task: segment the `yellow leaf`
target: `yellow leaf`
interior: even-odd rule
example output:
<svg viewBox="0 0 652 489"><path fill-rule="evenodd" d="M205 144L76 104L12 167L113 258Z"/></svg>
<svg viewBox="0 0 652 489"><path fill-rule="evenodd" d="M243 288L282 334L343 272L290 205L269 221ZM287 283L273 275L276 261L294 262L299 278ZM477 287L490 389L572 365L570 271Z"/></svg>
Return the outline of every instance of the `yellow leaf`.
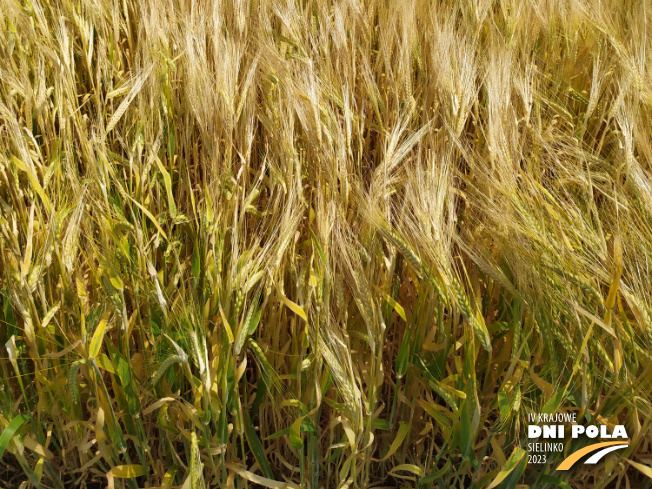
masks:
<svg viewBox="0 0 652 489"><path fill-rule="evenodd" d="M623 269L622 248L620 237L617 234L614 239L614 256L615 268L614 277L609 289L608 295L605 304L606 311L605 318L605 323L609 326L611 326L612 318L612 311L615 306L619 288L622 273Z"/></svg>
<svg viewBox="0 0 652 489"><path fill-rule="evenodd" d="M114 274L110 272L109 280L113 287L118 290L122 290L124 286L123 282L119 276Z"/></svg>
<svg viewBox="0 0 652 489"><path fill-rule="evenodd" d="M645 475L649 478L652 479L652 467L640 464L636 462L634 462L630 460L626 460L626 461Z"/></svg>
<svg viewBox="0 0 652 489"><path fill-rule="evenodd" d="M442 406L440 406L432 402L428 402L422 399L417 399L418 404L423 408L426 413L439 423L443 430L445 435L449 435L453 428L453 413Z"/></svg>
<svg viewBox="0 0 652 489"><path fill-rule="evenodd" d="M60 301L52 307L46 314L43 319L41 325L42 328L46 328L51 320L60 308L61 306L61 301Z"/></svg>
<svg viewBox="0 0 652 489"><path fill-rule="evenodd" d="M419 467L415 465L411 464L402 464L392 468L389 473L393 473L399 471L407 471L419 476L423 476L423 470Z"/></svg>
<svg viewBox="0 0 652 489"><path fill-rule="evenodd" d="M499 466L503 466L508 462L505 456L501 446L496 437L490 437L490 443L493 450L493 456L497 461Z"/></svg>
<svg viewBox="0 0 652 489"><path fill-rule="evenodd" d="M83 282L80 277L76 277L76 283L77 293L80 298L86 298L86 295L85 286Z"/></svg>
<svg viewBox="0 0 652 489"><path fill-rule="evenodd" d="M356 444L355 433L346 419L343 419L342 422L343 428L348 441L350 446L352 450L355 450Z"/></svg>
<svg viewBox="0 0 652 489"><path fill-rule="evenodd" d="M114 367L111 361L106 354L102 353L96 357L96 361L98 365L98 366L105 370L114 374L116 374L115 368Z"/></svg>
<svg viewBox="0 0 652 489"><path fill-rule="evenodd" d="M33 471L36 478L38 482L40 482L42 478L43 467L43 463L45 459L42 457L40 457Z"/></svg>
<svg viewBox="0 0 652 489"><path fill-rule="evenodd" d="M36 175L28 166L16 157L12 155L11 158L14 163L20 169L26 172L32 186L40 197L45 207L47 212L50 213L51 209L51 203L40 184Z"/></svg>
<svg viewBox="0 0 652 489"><path fill-rule="evenodd" d="M554 392L554 386L537 375L534 371L533 366L529 366L529 372L531 377L536 385L544 394L547 399L551 398Z"/></svg>
<svg viewBox="0 0 652 489"><path fill-rule="evenodd" d="M280 294L281 298L281 299L287 307L291 309L291 310L305 321L307 322L307 316L305 312L302 307L295 303L290 300L282 294Z"/></svg>
<svg viewBox="0 0 652 489"><path fill-rule="evenodd" d="M95 430L96 440L99 445L105 442L107 437L104 431L105 418L105 414L103 409L100 406L96 415L95 424Z"/></svg>
<svg viewBox="0 0 652 489"><path fill-rule="evenodd" d="M171 488L174 481L174 476L176 475L177 469L173 467L168 470L164 476L161 484L160 489L169 489Z"/></svg>
<svg viewBox="0 0 652 489"><path fill-rule="evenodd" d="M168 240L166 233L163 230L158 222L158 220L154 217L152 213L141 204L134 199L130 195L124 194L129 198L150 220L165 240Z"/></svg>
<svg viewBox="0 0 652 489"><path fill-rule="evenodd" d="M147 472L144 466L140 465L130 464L132 465L124 465L116 466L111 469L111 472L114 478L133 478L142 476L146 475Z"/></svg>
<svg viewBox="0 0 652 489"><path fill-rule="evenodd" d="M227 318L220 304L219 306L219 310L224 327L228 338L229 344L232 344L234 342L234 338L233 333Z"/></svg>
<svg viewBox="0 0 652 489"><path fill-rule="evenodd" d="M110 311L107 311L103 316L94 333L90 343L89 352L89 358L93 359L97 356L100 350L106 330L107 323L110 316Z"/></svg>
<svg viewBox="0 0 652 489"><path fill-rule="evenodd" d="M37 454L41 457L48 459L52 459L54 457L52 453L46 448L37 442L35 438L31 435L26 435L23 439L24 446Z"/></svg>
<svg viewBox="0 0 652 489"><path fill-rule="evenodd" d="M160 399L149 406L144 410L143 409L142 415L145 416L164 405L164 404L175 401L175 399L171 397L167 397Z"/></svg>
<svg viewBox="0 0 652 489"><path fill-rule="evenodd" d="M33 244L34 216L35 207L33 204L30 209L27 239L21 273L21 279L24 279L28 274L31 265Z"/></svg>
<svg viewBox="0 0 652 489"><path fill-rule="evenodd" d="M237 465L226 463L226 468L234 472L244 479L261 486L273 489L277 488L298 489L299 486L291 482L281 482L277 481L257 475Z"/></svg>
<svg viewBox="0 0 652 489"><path fill-rule="evenodd" d="M171 177L168 171L167 171L158 157L155 157L155 161L160 171L163 176L170 212L171 217L173 218L177 215L177 211L172 190L172 186Z"/></svg>
<svg viewBox="0 0 652 489"><path fill-rule="evenodd" d="M410 429L410 424L406 422L401 422L396 437L392 443L387 453L381 460L386 460L396 452L403 442Z"/></svg>
<svg viewBox="0 0 652 489"><path fill-rule="evenodd" d="M397 313L403 320L403 321L407 322L405 312L402 306L392 298L392 296L374 284L374 288L383 295L383 297L394 309Z"/></svg>
<svg viewBox="0 0 652 489"><path fill-rule="evenodd" d="M526 454L526 452L521 447L516 447L512 453L507 463L488 487L487 489L492 489L496 487L515 469Z"/></svg>
<svg viewBox="0 0 652 489"><path fill-rule="evenodd" d="M147 374L145 364L145 359L143 353L139 352L133 354L131 358L131 364L135 375L138 380L142 380Z"/></svg>

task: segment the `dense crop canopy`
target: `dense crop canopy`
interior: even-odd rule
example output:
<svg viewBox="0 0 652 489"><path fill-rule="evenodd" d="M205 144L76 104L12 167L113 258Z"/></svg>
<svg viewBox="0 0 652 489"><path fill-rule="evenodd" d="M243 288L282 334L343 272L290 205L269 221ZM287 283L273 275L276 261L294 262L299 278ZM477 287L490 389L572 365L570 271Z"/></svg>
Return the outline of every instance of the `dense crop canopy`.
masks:
<svg viewBox="0 0 652 489"><path fill-rule="evenodd" d="M0 487L66 488L96 482L118 488L289 487L319 488L432 487L642 487L648 475L652 398L652 39L649 2L607 0L336 0L0 0ZM630 445L598 464L555 473L563 453L550 453L548 465L526 465L528 413L572 413L588 425L626 426Z"/></svg>

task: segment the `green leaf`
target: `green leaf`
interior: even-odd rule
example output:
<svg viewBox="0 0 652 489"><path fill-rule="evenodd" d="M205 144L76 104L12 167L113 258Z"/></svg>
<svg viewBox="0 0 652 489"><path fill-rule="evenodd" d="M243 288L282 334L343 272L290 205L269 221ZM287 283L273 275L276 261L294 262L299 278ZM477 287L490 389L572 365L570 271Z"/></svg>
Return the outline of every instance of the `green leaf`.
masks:
<svg viewBox="0 0 652 489"><path fill-rule="evenodd" d="M409 339L409 332L407 329L399 349L396 360L396 375L398 379L402 378L405 374L407 370L408 363L409 357L410 344Z"/></svg>
<svg viewBox="0 0 652 489"><path fill-rule="evenodd" d="M255 332L258 326L261 316L262 312L262 308L260 308L256 310L256 311L252 316L249 322L248 327L248 335L253 335Z"/></svg>
<svg viewBox="0 0 652 489"><path fill-rule="evenodd" d="M450 470L452 464L450 457L441 469L423 478L419 479L418 485L429 484L440 478Z"/></svg>
<svg viewBox="0 0 652 489"><path fill-rule="evenodd" d="M318 241L316 236L312 229L313 228L310 228L311 236L314 243L316 247L321 260L324 266L328 265L327 264L324 253L321 246Z"/></svg>
<svg viewBox="0 0 652 489"><path fill-rule="evenodd" d="M200 263L199 250L198 246L197 241L195 241L193 249L192 264L192 275L196 278L198 278L200 274Z"/></svg>
<svg viewBox="0 0 652 489"><path fill-rule="evenodd" d="M561 404L566 391L565 389L559 389L546 403L541 409L541 413L547 413L547 414L555 412Z"/></svg>
<svg viewBox="0 0 652 489"><path fill-rule="evenodd" d="M474 458L473 447L473 442L475 435L472 424L473 413L471 411L471 403L466 399L462 404L460 416L460 447L461 453L464 458Z"/></svg>
<svg viewBox="0 0 652 489"><path fill-rule="evenodd" d="M291 427L287 427L274 433L273 434L266 437L265 440L271 440L276 439L289 434L290 428Z"/></svg>
<svg viewBox="0 0 652 489"><path fill-rule="evenodd" d="M372 429L385 430L390 430L391 428L388 420L383 419L379 418L377 418L372 421L372 426L371 424Z"/></svg>
<svg viewBox="0 0 652 489"><path fill-rule="evenodd" d="M264 476L270 479L273 479L273 474L269 462L266 457L264 449L251 421L247 410L243 410L243 414L245 429L245 435L249 446Z"/></svg>
<svg viewBox="0 0 652 489"><path fill-rule="evenodd" d="M298 418L292 425L266 437L265 440L270 440L278 438L282 436L288 435L292 444L297 450L303 447L303 442L300 435L301 432L315 432L316 430L313 424L308 420L303 419L306 417L305 415Z"/></svg>
<svg viewBox="0 0 652 489"><path fill-rule="evenodd" d="M228 424L226 414L226 410L224 407L220 412L218 419L217 433L217 437L218 443L222 444L226 444L227 439L228 435Z"/></svg>
<svg viewBox="0 0 652 489"><path fill-rule="evenodd" d="M267 386L263 377L260 376L257 381L256 390L256 395L250 409L251 417L257 414L260 406L262 403L267 393Z"/></svg>
<svg viewBox="0 0 652 489"><path fill-rule="evenodd" d="M540 479L541 482L551 484L556 488L563 489L573 489L565 482L564 482L557 478L549 475L542 475Z"/></svg>
<svg viewBox="0 0 652 489"><path fill-rule="evenodd" d="M498 401L501 419L504 421L506 421L510 418L512 409L511 408L511 404L504 389L499 391L499 392L497 397Z"/></svg>
<svg viewBox="0 0 652 489"><path fill-rule="evenodd" d="M8 444L14 436L16 432L30 417L26 415L19 415L14 417L4 430L0 436L0 456L1 458Z"/></svg>
<svg viewBox="0 0 652 489"><path fill-rule="evenodd" d="M4 322L6 326L6 334L4 339L2 339L2 342L6 342L11 336L18 334L18 326L9 297L9 294L7 290L7 286L2 289L4 316Z"/></svg>
<svg viewBox="0 0 652 489"><path fill-rule="evenodd" d="M109 348L115 370L120 380L120 383L127 399L130 414L134 416L138 414L140 411L141 406L140 401L133 378L131 366L119 352L116 348L112 346Z"/></svg>

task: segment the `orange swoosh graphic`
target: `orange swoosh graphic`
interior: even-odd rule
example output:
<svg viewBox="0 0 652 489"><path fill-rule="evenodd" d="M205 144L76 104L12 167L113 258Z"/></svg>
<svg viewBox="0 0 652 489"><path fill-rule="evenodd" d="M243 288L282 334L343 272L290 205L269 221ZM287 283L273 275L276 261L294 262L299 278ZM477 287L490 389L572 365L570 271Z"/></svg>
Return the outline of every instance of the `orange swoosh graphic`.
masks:
<svg viewBox="0 0 652 489"><path fill-rule="evenodd" d="M570 469L576 462L584 456L601 448L625 443L627 442L623 440L624 441L604 442L590 445L584 448L573 453L563 460L556 470L561 471Z"/></svg>

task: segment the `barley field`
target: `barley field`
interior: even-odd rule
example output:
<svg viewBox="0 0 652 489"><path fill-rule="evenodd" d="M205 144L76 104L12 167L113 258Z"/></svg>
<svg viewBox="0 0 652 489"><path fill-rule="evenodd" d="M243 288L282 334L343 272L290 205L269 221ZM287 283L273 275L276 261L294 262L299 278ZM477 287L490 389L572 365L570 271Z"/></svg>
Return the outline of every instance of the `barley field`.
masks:
<svg viewBox="0 0 652 489"><path fill-rule="evenodd" d="M652 1L632 0L0 0L0 489L400 488L643 489L652 485ZM629 445L593 465L580 463L567 471L555 470L566 455L600 439L566 437L562 452L548 452L546 463L533 463L528 443L561 441L528 438L529 419L538 413L575 415L579 424L626 428Z"/></svg>

